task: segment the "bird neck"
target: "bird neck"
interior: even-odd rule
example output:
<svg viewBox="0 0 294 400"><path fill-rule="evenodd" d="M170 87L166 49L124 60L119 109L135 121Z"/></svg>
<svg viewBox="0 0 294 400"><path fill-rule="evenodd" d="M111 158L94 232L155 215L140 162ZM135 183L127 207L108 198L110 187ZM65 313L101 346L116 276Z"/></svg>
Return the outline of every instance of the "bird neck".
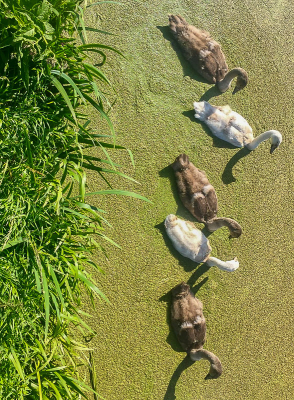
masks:
<svg viewBox="0 0 294 400"><path fill-rule="evenodd" d="M242 229L240 225L234 220L230 218L215 218L213 219L205 222L206 225L209 231L212 232L217 230L222 227L227 227L230 231L232 237L238 237L242 234Z"/></svg>
<svg viewBox="0 0 294 400"><path fill-rule="evenodd" d="M221 81L217 82L217 86L218 88L222 93L228 90L230 87L232 81L235 77L242 76L244 73L242 68L235 68L231 70L230 70Z"/></svg>
<svg viewBox="0 0 294 400"><path fill-rule="evenodd" d="M210 368L210 372L209 374L211 378L216 378L220 376L222 372L222 365L218 357L211 352L207 350L203 349L192 349L189 354L191 359L194 361L198 361L202 359L202 358L207 360L209 361L211 366Z"/></svg>
<svg viewBox="0 0 294 400"><path fill-rule="evenodd" d="M206 261L206 263L209 267L216 266L220 269L226 271L230 272L235 270L239 267L239 263L236 258L234 260L226 261L222 261L217 258L213 257L209 257Z"/></svg>
<svg viewBox="0 0 294 400"><path fill-rule="evenodd" d="M271 130L264 132L259 135L249 143L245 146L250 150L252 150L256 149L259 144L264 141L272 137L275 133L275 131L274 130Z"/></svg>

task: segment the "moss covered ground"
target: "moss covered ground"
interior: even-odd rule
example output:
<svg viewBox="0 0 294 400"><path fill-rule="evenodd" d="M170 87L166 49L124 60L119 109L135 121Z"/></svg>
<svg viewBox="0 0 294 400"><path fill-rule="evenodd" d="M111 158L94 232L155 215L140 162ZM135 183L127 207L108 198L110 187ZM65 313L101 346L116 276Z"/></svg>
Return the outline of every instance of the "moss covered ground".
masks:
<svg viewBox="0 0 294 400"><path fill-rule="evenodd" d="M135 161L135 170L126 153L112 151L114 160L123 165L122 171L134 177L140 184L115 179L111 181L114 187L136 191L150 199L152 204L125 197L98 197L93 200L96 205L108 211L108 219L114 227L106 229L107 234L122 246L121 250L106 244L108 261L102 253L96 255L106 274L96 276L101 288L111 301L111 305L100 302L90 323L97 334L92 341L98 383L97 390L106 400L223 400L294 399L294 370L293 231L294 141L293 137L294 83L293 73L294 53L293 19L294 3L289 0L246 0L242 1L224 0L159 0L139 1L129 0L119 5L106 3L91 9L87 16L88 25L112 32L117 36L92 35L91 40L115 46L125 54L125 59L116 54L109 54L108 61L103 69L117 91L117 100L110 114L117 133L117 143L132 149ZM197 167L204 170L217 191L219 202L219 215L236 219L243 226L243 235L237 239L230 239L226 227L209 236L213 255L225 260L238 256L240 267L236 272L229 273L184 259L172 249L163 230L163 221L170 212L193 222L192 217L179 201L172 172L167 166L183 151ZM250 80L246 89L233 96L231 90L221 95L197 75L183 58L167 28L169 13L179 13L191 23L210 32L222 45L229 67L241 66L248 71ZM225 371L219 380L204 381L210 365L205 360L191 364L179 347L169 325L170 289L183 280L192 285L197 297L202 300L207 321L207 340L205 347L221 359ZM282 145L270 156L270 142L264 142L252 153L230 147L209 135L202 125L193 119L192 104L202 98L216 105L228 104L247 119L256 135L268 129L279 129L283 135ZM88 191L94 191L104 186L94 172L89 178ZM96 126L101 133L101 121L97 114Z"/></svg>

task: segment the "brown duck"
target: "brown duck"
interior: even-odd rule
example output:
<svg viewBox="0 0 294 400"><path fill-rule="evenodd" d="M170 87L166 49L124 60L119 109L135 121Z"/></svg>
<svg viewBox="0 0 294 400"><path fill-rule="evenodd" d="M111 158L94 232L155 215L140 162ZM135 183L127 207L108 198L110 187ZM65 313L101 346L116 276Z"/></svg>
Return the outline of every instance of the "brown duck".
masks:
<svg viewBox="0 0 294 400"><path fill-rule="evenodd" d="M215 83L221 92L228 90L233 79L237 77L236 85L233 94L234 94L245 87L248 81L248 76L245 70L241 68L235 68L228 72L228 67L223 53L219 44L214 40L213 40L208 32L199 29L187 23L184 18L179 15L169 15L169 25L172 33L182 49L185 57L197 72L210 83Z"/></svg>
<svg viewBox="0 0 294 400"><path fill-rule="evenodd" d="M203 358L210 362L210 370L205 379L214 379L219 377L222 373L222 366L218 357L203 348L206 338L206 321L203 312L203 307L202 302L195 297L188 284L183 282L176 286L172 291L171 322L178 340L182 347L187 353L193 361L197 361Z"/></svg>
<svg viewBox="0 0 294 400"><path fill-rule="evenodd" d="M218 207L217 195L214 188L207 179L205 172L198 169L189 161L189 157L185 154L180 154L171 166L174 170L179 193L181 199L184 205L198 221L204 223L211 232L216 230L224 226L228 227L232 237L239 237L242 232L241 226L234 220L230 218L216 218Z"/></svg>

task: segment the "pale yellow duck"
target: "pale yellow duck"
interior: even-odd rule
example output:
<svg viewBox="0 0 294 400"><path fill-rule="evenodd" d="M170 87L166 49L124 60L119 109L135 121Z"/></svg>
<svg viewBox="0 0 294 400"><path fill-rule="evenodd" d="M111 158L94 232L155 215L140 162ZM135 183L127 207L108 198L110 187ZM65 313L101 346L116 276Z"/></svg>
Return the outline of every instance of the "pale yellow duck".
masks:
<svg viewBox="0 0 294 400"><path fill-rule="evenodd" d="M224 106L214 106L205 101L194 102L195 118L205 123L213 134L217 137L232 144L237 147L245 147L251 150L256 149L259 144L269 138L271 143L270 154L282 143L282 136L280 132L276 130L270 130L262 133L254 138L252 129L246 120L239 114L233 111L228 105Z"/></svg>
<svg viewBox="0 0 294 400"><path fill-rule="evenodd" d="M210 254L212 249L209 243L209 241L201 231L195 227L193 223L189 221L185 221L171 214L166 217L164 224L167 234L171 240L173 245L180 254L198 263L205 262L209 267L216 266L222 270L230 272L236 270L239 266L238 258L228 261L222 261L215 257L211 257Z"/></svg>

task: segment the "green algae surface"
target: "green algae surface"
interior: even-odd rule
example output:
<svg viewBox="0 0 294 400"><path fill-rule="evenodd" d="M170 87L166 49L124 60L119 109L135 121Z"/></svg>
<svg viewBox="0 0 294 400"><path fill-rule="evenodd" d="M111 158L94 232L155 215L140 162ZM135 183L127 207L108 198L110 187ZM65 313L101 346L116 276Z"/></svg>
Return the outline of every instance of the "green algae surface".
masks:
<svg viewBox="0 0 294 400"><path fill-rule="evenodd" d="M259 0L140 1L130 1L119 4L102 4L89 9L86 20L89 26L112 32L116 36L92 35L89 40L112 45L124 53L126 59L111 53L103 69L117 91L117 100L110 113L117 135L117 143L133 150L135 169L126 153L112 151L113 160L123 165L122 171L136 179L140 184L114 178L111 182L113 187L137 192L151 200L152 205L129 197L99 196L91 199L95 205L108 211L108 219L114 228L106 228L106 232L122 249L106 244L108 259L101 253L96 256L106 275L97 274L95 278L112 304L98 303L90 324L97 334L91 342L94 354L98 393L108 400L183 400L294 399L294 331L293 327L294 311L293 291L294 283L293 229L294 143L293 135L294 83L293 73L294 51L293 19L294 5L290 0L263 1ZM179 201L172 172L168 166L183 151L195 165L206 172L218 195L219 215L236 219L243 226L243 235L237 239L230 239L226 227L209 236L213 256L228 260L238 256L240 268L232 273L196 264L176 254L163 230L163 221L168 214L173 213L188 220L195 221ZM249 73L249 85L233 97L231 90L221 95L195 73L182 56L167 27L169 13L179 13L190 23L209 32L222 45L229 67L241 66ZM185 356L170 329L169 318L170 290L181 281L190 282L197 297L203 302L207 325L207 339L205 348L216 354L222 361L224 372L218 380L203 380L209 369L209 363L203 360L192 364ZM256 135L266 130L277 129L284 135L282 145L270 156L270 142L264 142L253 152L237 149L213 137L193 116L193 101L204 99L216 105L228 104L247 119ZM92 172L88 182L88 191L100 190L105 185ZM90 114L98 131L107 132L99 118ZM195 223L202 230L203 225Z"/></svg>

